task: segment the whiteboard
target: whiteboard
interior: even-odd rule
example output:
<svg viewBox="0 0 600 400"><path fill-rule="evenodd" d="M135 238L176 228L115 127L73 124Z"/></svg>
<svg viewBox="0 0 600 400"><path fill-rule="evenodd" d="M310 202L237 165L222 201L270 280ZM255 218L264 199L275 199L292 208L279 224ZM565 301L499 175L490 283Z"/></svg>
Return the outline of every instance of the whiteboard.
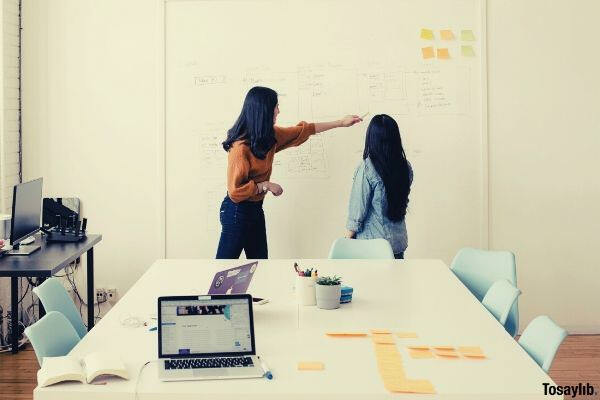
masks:
<svg viewBox="0 0 600 400"><path fill-rule="evenodd" d="M165 219L166 256L170 258L211 258L215 255L220 233L219 206L226 193L226 153L220 145L238 115L248 88L258 85L271 87L278 92L281 112L277 125L292 125L302 120L314 122L337 119L346 114L371 114L358 126L320 133L301 146L276 154L271 180L282 185L285 193L278 198L268 195L264 202L270 258L326 258L331 243L344 232L353 173L361 159L369 117L384 112L398 120L407 156L415 171L407 218L409 241L406 257L450 259L461 246L483 246L487 230L487 172L484 89L485 31L483 6L479 0L425 1L420 0L268 1L198 1L166 1L165 6ZM422 47L447 48L451 59L423 59ZM461 30L472 30L475 41L461 41ZM441 29L451 29L455 40L441 40ZM434 40L421 39L422 28L433 30ZM462 45L471 45L475 56L462 56Z"/></svg>

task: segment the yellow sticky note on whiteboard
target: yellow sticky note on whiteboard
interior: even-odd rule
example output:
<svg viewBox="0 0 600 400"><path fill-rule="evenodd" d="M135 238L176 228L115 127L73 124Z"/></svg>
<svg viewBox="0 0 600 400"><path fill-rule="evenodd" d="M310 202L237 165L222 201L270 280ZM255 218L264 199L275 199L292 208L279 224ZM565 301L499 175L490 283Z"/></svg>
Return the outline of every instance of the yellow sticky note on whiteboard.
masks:
<svg viewBox="0 0 600 400"><path fill-rule="evenodd" d="M461 46L461 52L462 56L467 57L474 57L475 55L475 53L473 47L470 45L464 45L466 46Z"/></svg>
<svg viewBox="0 0 600 400"><path fill-rule="evenodd" d="M435 54L434 52L434 48L430 46L431 47L425 47L421 49L422 51L422 55L423 59L429 59L434 58Z"/></svg>
<svg viewBox="0 0 600 400"><path fill-rule="evenodd" d="M299 362L298 365L298 370L305 371L312 371L323 370L325 365L321 362L311 361L306 361L304 362Z"/></svg>
<svg viewBox="0 0 600 400"><path fill-rule="evenodd" d="M464 41L474 41L476 40L474 34L472 30L462 30L461 33L461 40Z"/></svg>
<svg viewBox="0 0 600 400"><path fill-rule="evenodd" d="M430 40L434 40L434 35L433 30L424 28L422 30L421 28L421 33L420 35L421 39Z"/></svg>
<svg viewBox="0 0 600 400"><path fill-rule="evenodd" d="M442 30L440 31L440 35L442 40L454 40L454 35L452 31L453 30L446 30Z"/></svg>
<svg viewBox="0 0 600 400"><path fill-rule="evenodd" d="M440 59L450 59L450 57L449 50L446 48L438 48L437 51L437 58Z"/></svg>

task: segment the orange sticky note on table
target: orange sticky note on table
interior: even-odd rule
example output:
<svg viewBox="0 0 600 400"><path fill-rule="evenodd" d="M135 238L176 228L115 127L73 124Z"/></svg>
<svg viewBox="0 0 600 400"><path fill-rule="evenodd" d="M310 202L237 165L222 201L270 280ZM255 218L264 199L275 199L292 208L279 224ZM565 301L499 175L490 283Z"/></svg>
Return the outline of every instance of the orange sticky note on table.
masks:
<svg viewBox="0 0 600 400"><path fill-rule="evenodd" d="M446 29L447 30L442 30L440 31L441 39L444 40L454 40L455 38L454 34L453 34L452 30Z"/></svg>
<svg viewBox="0 0 600 400"><path fill-rule="evenodd" d="M458 358L459 357L458 352L457 354L455 350L437 350L436 348L435 354L440 357L454 358Z"/></svg>
<svg viewBox="0 0 600 400"><path fill-rule="evenodd" d="M414 332L400 332L396 333L396 336L400 338L416 338L418 337L416 333Z"/></svg>
<svg viewBox="0 0 600 400"><path fill-rule="evenodd" d="M419 349L409 349L409 354L412 358L417 359L433 358L434 354L428 349L423 350Z"/></svg>
<svg viewBox="0 0 600 400"><path fill-rule="evenodd" d="M429 346L421 345L413 345L411 346L407 346L408 349L415 350L429 350Z"/></svg>
<svg viewBox="0 0 600 400"><path fill-rule="evenodd" d="M391 334L392 332L386 329L372 329L369 331L373 334Z"/></svg>
<svg viewBox="0 0 600 400"><path fill-rule="evenodd" d="M448 48L438 48L437 51L437 58L440 59L450 59L450 56Z"/></svg>
<svg viewBox="0 0 600 400"><path fill-rule="evenodd" d="M392 336L390 335L374 335L372 339L373 343L378 344L395 344L395 342Z"/></svg>
<svg viewBox="0 0 600 400"><path fill-rule="evenodd" d="M434 48L430 46L431 47L426 47L422 48L422 55L423 59L427 59L434 58L435 54L434 53Z"/></svg>
<svg viewBox="0 0 600 400"><path fill-rule="evenodd" d="M312 371L323 370L325 365L321 362L311 361L305 361L303 362L299 362L298 365L298 370L305 371Z"/></svg>
<svg viewBox="0 0 600 400"><path fill-rule="evenodd" d="M473 358L484 358L486 357L481 348L477 346L460 346L462 347L458 347L458 350L463 356Z"/></svg>
<svg viewBox="0 0 600 400"><path fill-rule="evenodd" d="M366 333L362 332L327 332L326 334L327 336L336 337L366 337L367 335Z"/></svg>
<svg viewBox="0 0 600 400"><path fill-rule="evenodd" d="M432 346L433 349L438 350L454 350L456 349L452 346Z"/></svg>
<svg viewBox="0 0 600 400"><path fill-rule="evenodd" d="M433 30L424 28L422 29L421 30L420 37L421 39L430 40L434 40L434 35Z"/></svg>

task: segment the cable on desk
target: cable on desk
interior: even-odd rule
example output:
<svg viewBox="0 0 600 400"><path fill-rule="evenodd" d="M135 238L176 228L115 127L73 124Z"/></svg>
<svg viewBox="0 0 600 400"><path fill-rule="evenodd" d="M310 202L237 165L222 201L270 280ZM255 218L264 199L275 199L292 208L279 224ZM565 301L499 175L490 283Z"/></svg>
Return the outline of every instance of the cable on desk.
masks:
<svg viewBox="0 0 600 400"><path fill-rule="evenodd" d="M155 360L150 360L152 361L148 361L142 365L136 378L136 380L134 392L135 400L138 400L138 387L139 383L142 373L146 366L153 362L157 361Z"/></svg>

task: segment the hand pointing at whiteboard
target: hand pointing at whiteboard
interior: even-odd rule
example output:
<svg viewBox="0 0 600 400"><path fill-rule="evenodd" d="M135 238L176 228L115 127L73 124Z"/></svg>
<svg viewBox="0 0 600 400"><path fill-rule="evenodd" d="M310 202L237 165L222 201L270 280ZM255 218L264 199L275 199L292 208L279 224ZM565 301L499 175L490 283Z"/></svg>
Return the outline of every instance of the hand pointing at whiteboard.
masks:
<svg viewBox="0 0 600 400"><path fill-rule="evenodd" d="M334 128L345 127L349 127L357 123L362 121L361 117L357 115L347 115L339 120L327 122L317 122L313 125L315 125L315 132L318 133L326 131Z"/></svg>

